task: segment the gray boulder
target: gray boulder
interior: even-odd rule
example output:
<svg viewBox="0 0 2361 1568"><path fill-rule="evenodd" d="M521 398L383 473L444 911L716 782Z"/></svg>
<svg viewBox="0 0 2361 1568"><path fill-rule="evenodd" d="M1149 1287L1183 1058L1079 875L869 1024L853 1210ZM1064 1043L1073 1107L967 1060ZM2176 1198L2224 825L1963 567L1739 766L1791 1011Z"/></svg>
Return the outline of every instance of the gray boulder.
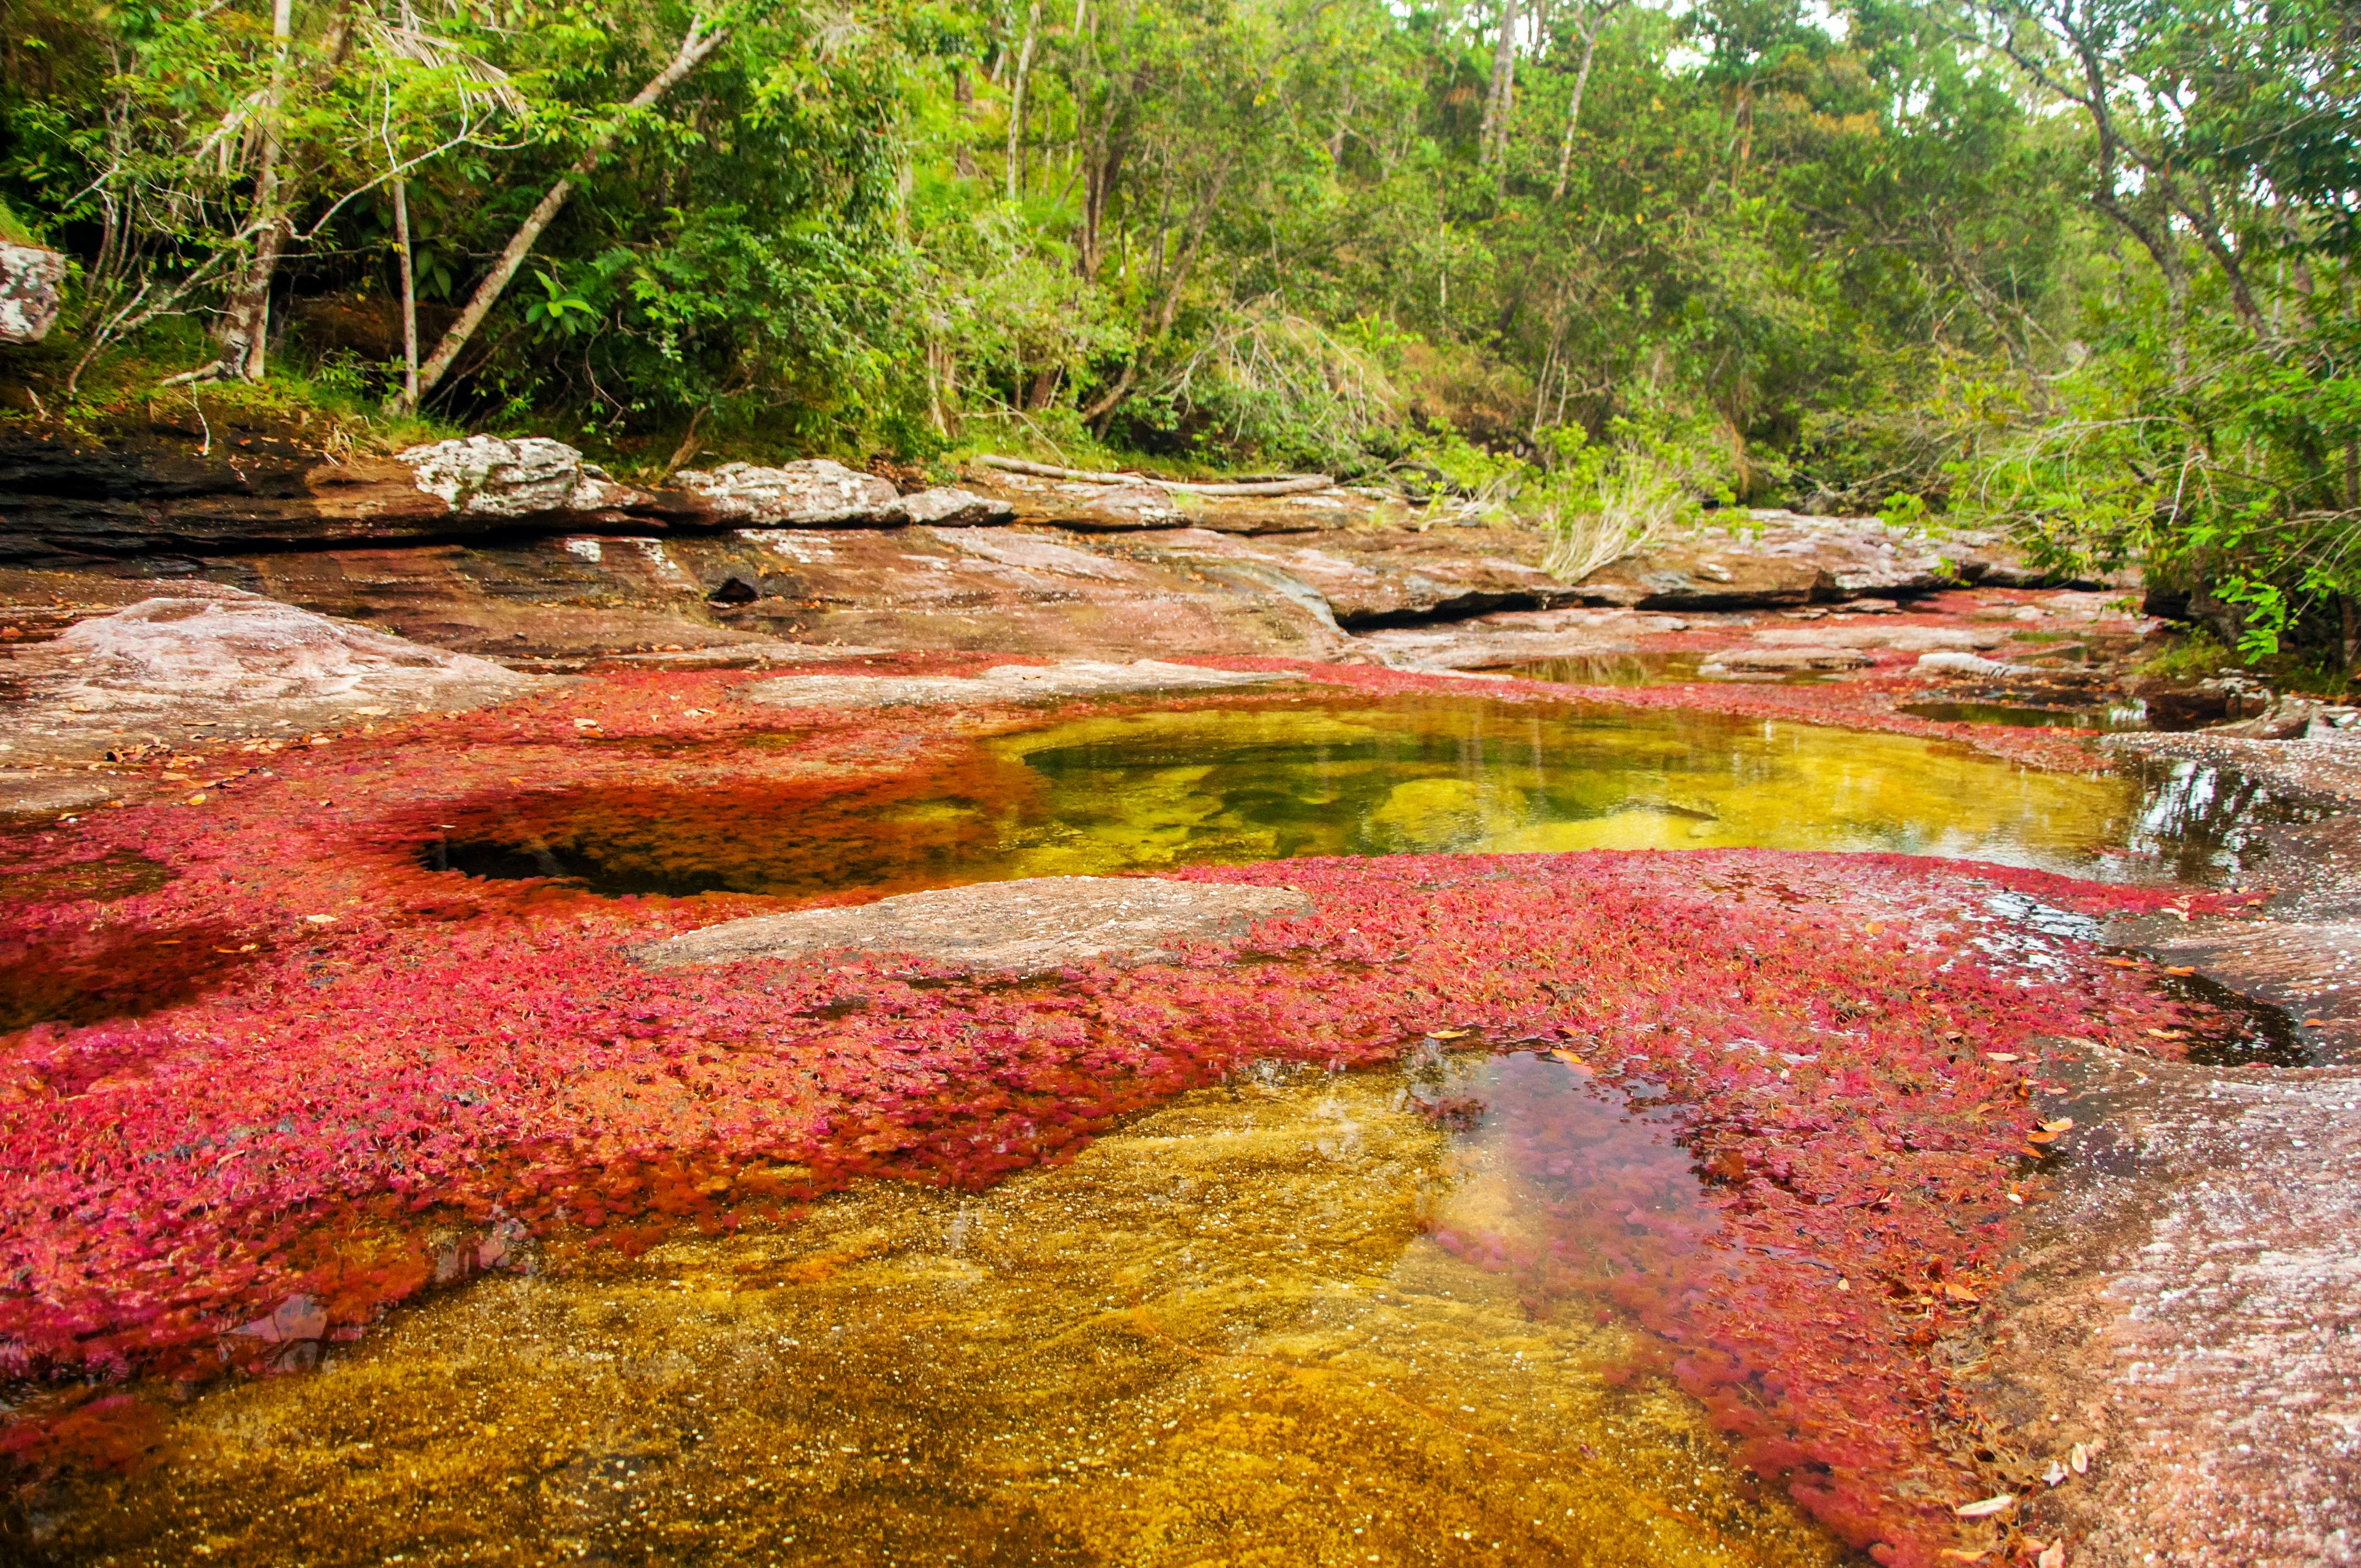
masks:
<svg viewBox="0 0 2361 1568"><path fill-rule="evenodd" d="M0 343L27 344L41 341L54 323L61 303L61 289L66 272L66 258L59 253L34 247L0 243Z"/></svg>

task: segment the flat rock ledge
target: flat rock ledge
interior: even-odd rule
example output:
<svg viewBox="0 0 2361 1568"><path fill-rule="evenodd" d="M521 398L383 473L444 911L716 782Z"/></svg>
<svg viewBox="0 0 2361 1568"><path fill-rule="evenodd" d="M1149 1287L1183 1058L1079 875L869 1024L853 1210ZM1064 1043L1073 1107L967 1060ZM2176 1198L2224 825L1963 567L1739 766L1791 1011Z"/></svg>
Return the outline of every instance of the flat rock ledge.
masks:
<svg viewBox="0 0 2361 1568"><path fill-rule="evenodd" d="M1293 672L1269 673L1224 671L1150 660L1122 663L1071 661L1044 666L998 665L972 677L829 674L785 676L755 683L744 691L748 701L792 707L879 707L948 704L994 704L1058 697L1157 694L1249 687L1302 679Z"/></svg>
<svg viewBox="0 0 2361 1568"><path fill-rule="evenodd" d="M467 709L507 701L547 688L548 680L220 585L195 583L76 622L54 638L9 651L5 670L23 689L22 696L0 697L0 762L90 758L125 741L179 741L199 729L300 729L401 714Z"/></svg>
<svg viewBox="0 0 2361 1568"><path fill-rule="evenodd" d="M809 910L730 921L639 948L633 957L653 968L801 957L829 951L906 954L979 970L1039 974L1088 959L1154 961L1173 957L1171 943L1237 936L1257 920L1311 912L1311 898L1294 889L1106 877L1053 876L902 894L857 907Z"/></svg>

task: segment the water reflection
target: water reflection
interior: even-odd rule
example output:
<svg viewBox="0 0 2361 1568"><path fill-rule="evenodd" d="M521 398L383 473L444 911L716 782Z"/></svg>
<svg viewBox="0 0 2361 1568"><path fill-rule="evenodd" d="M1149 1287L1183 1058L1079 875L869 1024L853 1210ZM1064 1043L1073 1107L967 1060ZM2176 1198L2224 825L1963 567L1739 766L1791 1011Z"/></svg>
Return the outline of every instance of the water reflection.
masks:
<svg viewBox="0 0 2361 1568"><path fill-rule="evenodd" d="M2142 793L2125 845L2126 854L2174 879L2202 884L2218 883L2257 869L2269 855L2270 828L2320 821L2323 810L2288 799L2267 784L2245 774L2187 760L2143 759L2137 766Z"/></svg>
<svg viewBox="0 0 2361 1568"><path fill-rule="evenodd" d="M2045 728L2069 728L2117 732L2143 731L2150 728L2145 703L2136 700L2096 707L2060 707L2006 702L1931 701L1899 705L1898 712L1944 722Z"/></svg>

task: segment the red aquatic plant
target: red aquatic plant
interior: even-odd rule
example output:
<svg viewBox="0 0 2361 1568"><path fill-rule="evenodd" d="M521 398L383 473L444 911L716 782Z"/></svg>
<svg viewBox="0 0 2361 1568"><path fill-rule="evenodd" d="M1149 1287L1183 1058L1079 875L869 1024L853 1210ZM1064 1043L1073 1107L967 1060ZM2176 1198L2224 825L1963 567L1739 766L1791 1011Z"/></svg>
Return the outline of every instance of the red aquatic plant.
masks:
<svg viewBox="0 0 2361 1568"><path fill-rule="evenodd" d="M101 903L69 875L64 895L0 905L0 938L50 951L96 932L193 930L240 968L140 1016L40 1025L8 1040L0 1091L0 1369L21 1379L291 1365L431 1285L508 1263L533 1233L587 1231L634 1250L670 1226L742 1224L867 1176L978 1186L1073 1151L1130 1113L1261 1058L1375 1066L1448 1027L1502 1048L1559 1052L1547 1070L1665 1107L1685 1160L1711 1182L1710 1223L1634 1201L1600 1206L1564 1127L1537 1123L1513 1157L1564 1195L1545 1240L1453 1237L1484 1266L1524 1270L1537 1311L1593 1300L1627 1313L1756 1465L1847 1539L1897 1564L1928 1563L1977 1478L1948 1443L1947 1391L1925 1354L1934 1336L1971 1315L2004 1259L2045 1037L2128 1043L2185 1014L2076 939L2028 932L2001 893L2088 915L2222 902L1949 861L1741 851L1301 861L1174 874L1302 887L1317 910L1144 969L1091 965L1015 984L882 957L649 971L630 957L634 943L777 901L600 899L549 884L454 883L418 859L444 807L501 784L532 813L536 791L627 788L651 771L808 790L957 758L965 737L1017 714L796 714L790 743L699 748L779 724L727 703L728 677L641 676L476 718L399 725L349 742L245 754L194 803L112 812L19 842L9 862L28 877L137 850L172 878Z"/></svg>

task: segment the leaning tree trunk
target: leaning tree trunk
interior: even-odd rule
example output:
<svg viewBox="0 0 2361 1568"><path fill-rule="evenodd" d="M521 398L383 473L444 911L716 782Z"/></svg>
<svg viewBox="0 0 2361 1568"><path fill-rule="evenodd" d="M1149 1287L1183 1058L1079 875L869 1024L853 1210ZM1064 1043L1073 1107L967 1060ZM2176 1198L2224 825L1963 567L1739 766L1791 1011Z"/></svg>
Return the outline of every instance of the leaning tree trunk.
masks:
<svg viewBox="0 0 2361 1568"><path fill-rule="evenodd" d="M406 180L398 176L391 181L401 292L404 379L401 401L413 407L419 396L419 357L414 267L406 194Z"/></svg>
<svg viewBox="0 0 2361 1568"><path fill-rule="evenodd" d="M1038 0L1033 0L1012 80L1012 92L1007 131L1005 179L1007 199L1013 203L1018 199L1024 187L1022 139L1027 82L1036 48L1040 9Z"/></svg>
<svg viewBox="0 0 2361 1568"><path fill-rule="evenodd" d="M568 200L577 181L587 176L609 150L632 115L656 102L724 42L730 29L720 27L708 35L698 30L702 23L693 23L671 62L646 84L591 142L571 168L550 189L515 233L419 374L416 392L406 391L394 406L399 411L409 412L439 385L509 284L536 241Z"/></svg>
<svg viewBox="0 0 2361 1568"><path fill-rule="evenodd" d="M1583 52L1571 93L1551 200L1562 200L1569 180L1571 155L1588 80L1592 71L1598 39L1609 17L1624 1L1609 0L1591 16L1584 33Z"/></svg>

